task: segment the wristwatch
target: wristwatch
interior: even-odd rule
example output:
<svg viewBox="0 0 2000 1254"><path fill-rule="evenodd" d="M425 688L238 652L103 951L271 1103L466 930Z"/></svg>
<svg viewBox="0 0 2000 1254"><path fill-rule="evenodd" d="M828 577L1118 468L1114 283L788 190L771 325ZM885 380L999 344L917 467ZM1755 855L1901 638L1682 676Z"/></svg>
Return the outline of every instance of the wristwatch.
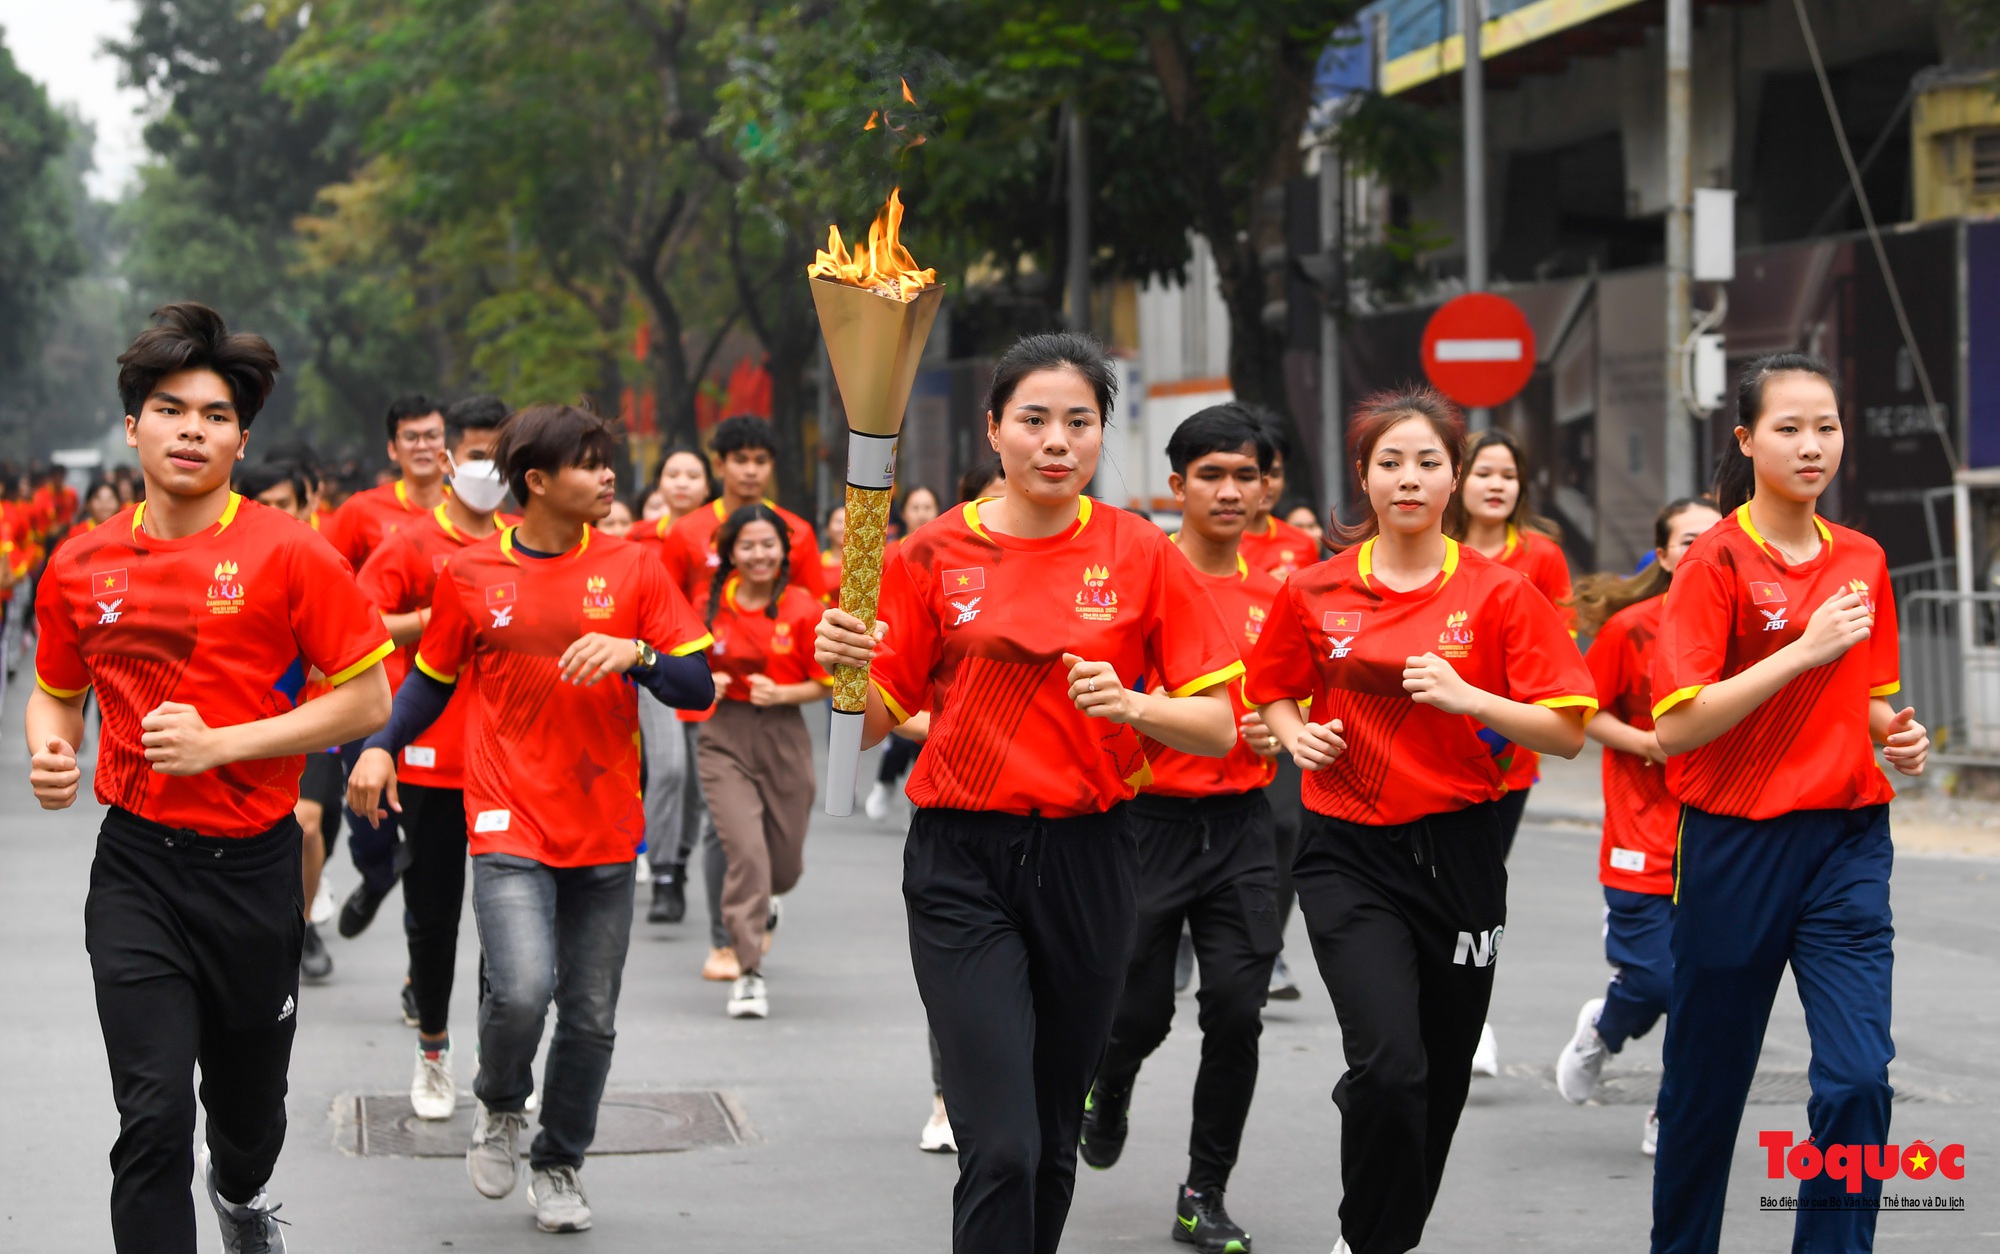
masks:
<svg viewBox="0 0 2000 1254"><path fill-rule="evenodd" d="M658 659L658 653L653 647L642 639L634 638L633 643L635 647L635 668L648 669L655 665Z"/></svg>

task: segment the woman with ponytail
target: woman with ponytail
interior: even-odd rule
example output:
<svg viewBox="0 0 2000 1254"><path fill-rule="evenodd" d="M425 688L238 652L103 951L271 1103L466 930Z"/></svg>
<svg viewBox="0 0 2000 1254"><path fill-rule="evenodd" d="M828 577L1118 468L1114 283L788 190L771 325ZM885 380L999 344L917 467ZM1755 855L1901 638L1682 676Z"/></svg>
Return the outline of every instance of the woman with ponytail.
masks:
<svg viewBox="0 0 2000 1254"><path fill-rule="evenodd" d="M775 897L793 888L803 872L802 851L815 790L811 742L799 706L825 698L832 680L814 659L811 641L823 607L814 595L790 581L786 520L768 504L756 503L735 509L717 532L718 565L711 581L704 612L715 641L708 654L716 679L717 709L698 740L697 760L702 789L728 862L722 890L722 914L739 968L726 1009L732 1018L766 1018L770 1007L760 964L769 947Z"/></svg>
<svg viewBox="0 0 2000 1254"><path fill-rule="evenodd" d="M1665 787L1665 757L1653 732L1651 678L1664 594L1682 556L1721 516L1706 499L1688 498L1669 503L1655 519L1655 560L1635 576L1593 575L1580 582L1576 598L1578 627L1593 638L1587 658L1602 703L1586 734L1603 745L1602 776L1605 813L1600 851L1600 876L1605 898L1604 954L1615 973L1602 996L1587 1001L1579 1013L1573 1039L1557 1060L1558 1089L1566 1100L1580 1105L1592 1096L1605 1055L1619 1053L1627 1039L1644 1035L1666 1011L1671 979L1672 868L1680 808ZM1657 1141L1657 1115L1649 1109L1642 1134L1641 1152L1652 1155Z"/></svg>
<svg viewBox="0 0 2000 1254"><path fill-rule="evenodd" d="M1653 1254L1693 1254L1717 1250L1733 1150L1778 984L1790 965L1812 1043L1809 1136L1820 1147L1881 1145L1889 1139L1892 969L1890 784L1876 755L1905 776L1923 772L1929 745L1927 731L1888 699L1900 689L1896 616L1883 549L1868 537L1819 518L1815 505L1841 468L1845 429L1828 367L1810 357L1786 353L1749 364L1740 383L1734 453L1725 459L1717 500L1729 512L1686 551L1663 604L1653 675L1655 734L1666 757L1666 785L1681 804L1671 945L1673 963L1654 1182ZM1830 1172L1800 1183L1794 1249L1871 1249L1881 1179L1861 1178L1858 1198Z"/></svg>

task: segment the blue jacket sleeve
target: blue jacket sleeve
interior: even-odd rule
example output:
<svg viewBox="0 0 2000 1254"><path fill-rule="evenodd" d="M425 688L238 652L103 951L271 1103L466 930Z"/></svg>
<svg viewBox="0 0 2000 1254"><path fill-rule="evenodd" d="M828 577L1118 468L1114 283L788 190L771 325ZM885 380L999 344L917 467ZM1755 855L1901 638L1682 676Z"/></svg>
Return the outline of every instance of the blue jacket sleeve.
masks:
<svg viewBox="0 0 2000 1254"><path fill-rule="evenodd" d="M652 693L661 704L680 709L703 710L713 705L715 698L714 681L704 651L683 656L660 655L651 667L634 667L626 673L631 680Z"/></svg>
<svg viewBox="0 0 2000 1254"><path fill-rule="evenodd" d="M441 716L455 691L456 684L442 682L413 667L396 694L388 724L364 742L364 748L383 748L394 758L400 759L403 749L421 735Z"/></svg>

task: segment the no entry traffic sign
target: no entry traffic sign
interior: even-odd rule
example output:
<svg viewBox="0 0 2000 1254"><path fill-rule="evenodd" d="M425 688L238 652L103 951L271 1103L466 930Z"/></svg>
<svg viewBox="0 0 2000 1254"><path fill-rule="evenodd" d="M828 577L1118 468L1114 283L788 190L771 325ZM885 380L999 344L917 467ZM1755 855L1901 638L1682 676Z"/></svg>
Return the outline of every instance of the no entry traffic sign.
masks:
<svg viewBox="0 0 2000 1254"><path fill-rule="evenodd" d="M1503 404L1517 395L1531 378L1536 360L1533 331L1519 307L1503 297L1489 293L1465 293L1437 309L1425 328L1421 350L1423 367L1432 384L1462 406L1489 407Z"/></svg>

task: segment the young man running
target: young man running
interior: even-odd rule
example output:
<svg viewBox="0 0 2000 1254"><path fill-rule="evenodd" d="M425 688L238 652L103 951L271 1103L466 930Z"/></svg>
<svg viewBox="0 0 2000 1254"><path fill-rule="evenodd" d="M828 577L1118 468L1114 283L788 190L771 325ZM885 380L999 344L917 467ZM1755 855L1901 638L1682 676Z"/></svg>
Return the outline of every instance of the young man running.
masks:
<svg viewBox="0 0 2000 1254"><path fill-rule="evenodd" d="M26 715L33 792L47 810L72 805L81 779L75 755L86 689L97 687L103 722L94 790L109 809L100 832L83 922L121 1129L112 1151L111 1221L117 1250L192 1252L196 1064L207 1122L202 1183L219 1219L225 1252L284 1249L265 1188L284 1140L286 1076L294 1032L304 915L299 828L292 814L304 755L381 727L390 709L381 663L393 646L338 555L295 521L232 493L229 478L279 365L263 338L229 333L218 313L197 304L165 305L119 360L128 445L137 449L146 489L142 506L65 544L42 581L36 687ZM295 697L311 667L334 685L325 697L300 705Z"/></svg>
<svg viewBox="0 0 2000 1254"><path fill-rule="evenodd" d="M493 457L526 512L522 523L454 552L437 584L429 617L387 730L371 738L349 779L349 805L375 822L401 806L393 765L443 713L468 666L475 700L464 780L484 981L479 1013L478 1113L466 1165L478 1192L499 1199L515 1188L532 1068L552 998L558 1013L540 1105L541 1130L530 1151L530 1201L544 1232L588 1229L592 1216L577 1175L595 1131L598 1106L612 1054L615 1012L631 926L635 853L643 836L636 691L625 675L677 708L704 708L715 699L704 626L646 550L592 530L615 498L615 436L600 419L570 406L537 406L509 418Z"/></svg>
<svg viewBox="0 0 2000 1254"><path fill-rule="evenodd" d="M629 538L655 547L690 606L706 606L720 560L714 540L724 521L740 507L761 503L768 505L787 523L789 581L819 599L827 592L811 523L766 499L774 476L777 445L770 421L739 414L716 425L709 443L721 490L716 499L672 522L664 518L647 527L634 527ZM695 838L702 841L706 898L709 907L711 950L702 972L709 980L732 981L742 975L728 929L722 923L722 897L727 861L691 769L679 846L654 851L654 894L663 918L671 912L667 899L686 883L686 868ZM698 723L686 723L686 762L697 762Z"/></svg>
<svg viewBox="0 0 2000 1254"><path fill-rule="evenodd" d="M404 525L429 517L445 498L445 424L441 403L421 394L410 394L394 399L387 412L387 456L400 473L393 481L353 494L331 517L323 534L358 572L387 535ZM365 931L402 872L405 855L397 825L393 820L373 829L349 814L350 856L361 880L342 905L337 930L349 939ZM358 743L342 746L343 765L350 770L359 752Z"/></svg>
<svg viewBox="0 0 2000 1254"><path fill-rule="evenodd" d="M410 1093L413 1111L422 1119L447 1120L456 1108L457 1091L451 1060L448 1019L464 887L467 841L463 781L465 716L473 695L469 683L459 689L440 718L391 760L384 749L363 750L380 756L373 773L389 768L397 779L401 799L400 826L409 858L401 879L406 915L408 997L417 1012L418 1041ZM415 647L431 614L434 590L446 564L464 548L495 534L494 513L507 491L491 455L508 408L498 397L478 396L453 404L446 416L453 490L428 518L403 525L384 539L358 575L359 587L381 614L398 649L388 662L391 686L398 689L411 669Z"/></svg>
<svg viewBox="0 0 2000 1254"><path fill-rule="evenodd" d="M1141 1064L1165 1039L1173 1017L1175 954L1184 925L1190 929L1200 968L1201 1063L1195 1081L1189 1170L1179 1192L1174 1238L1211 1254L1249 1251L1252 1239L1224 1210L1223 1197L1255 1088L1262 1009L1279 940L1272 814L1265 795L1277 746L1255 711L1243 703L1240 677L1229 685L1241 731L1226 758L1199 757L1147 743L1152 779L1125 808L1138 848L1136 939L1111 1037L1087 1101L1078 1152L1088 1165L1103 1170L1117 1162L1126 1139L1129 1103ZM1281 584L1240 558L1238 542L1271 460L1272 446L1248 412L1233 404L1204 409L1181 424L1168 442L1169 485L1183 511L1182 529L1173 537L1248 655Z"/></svg>

